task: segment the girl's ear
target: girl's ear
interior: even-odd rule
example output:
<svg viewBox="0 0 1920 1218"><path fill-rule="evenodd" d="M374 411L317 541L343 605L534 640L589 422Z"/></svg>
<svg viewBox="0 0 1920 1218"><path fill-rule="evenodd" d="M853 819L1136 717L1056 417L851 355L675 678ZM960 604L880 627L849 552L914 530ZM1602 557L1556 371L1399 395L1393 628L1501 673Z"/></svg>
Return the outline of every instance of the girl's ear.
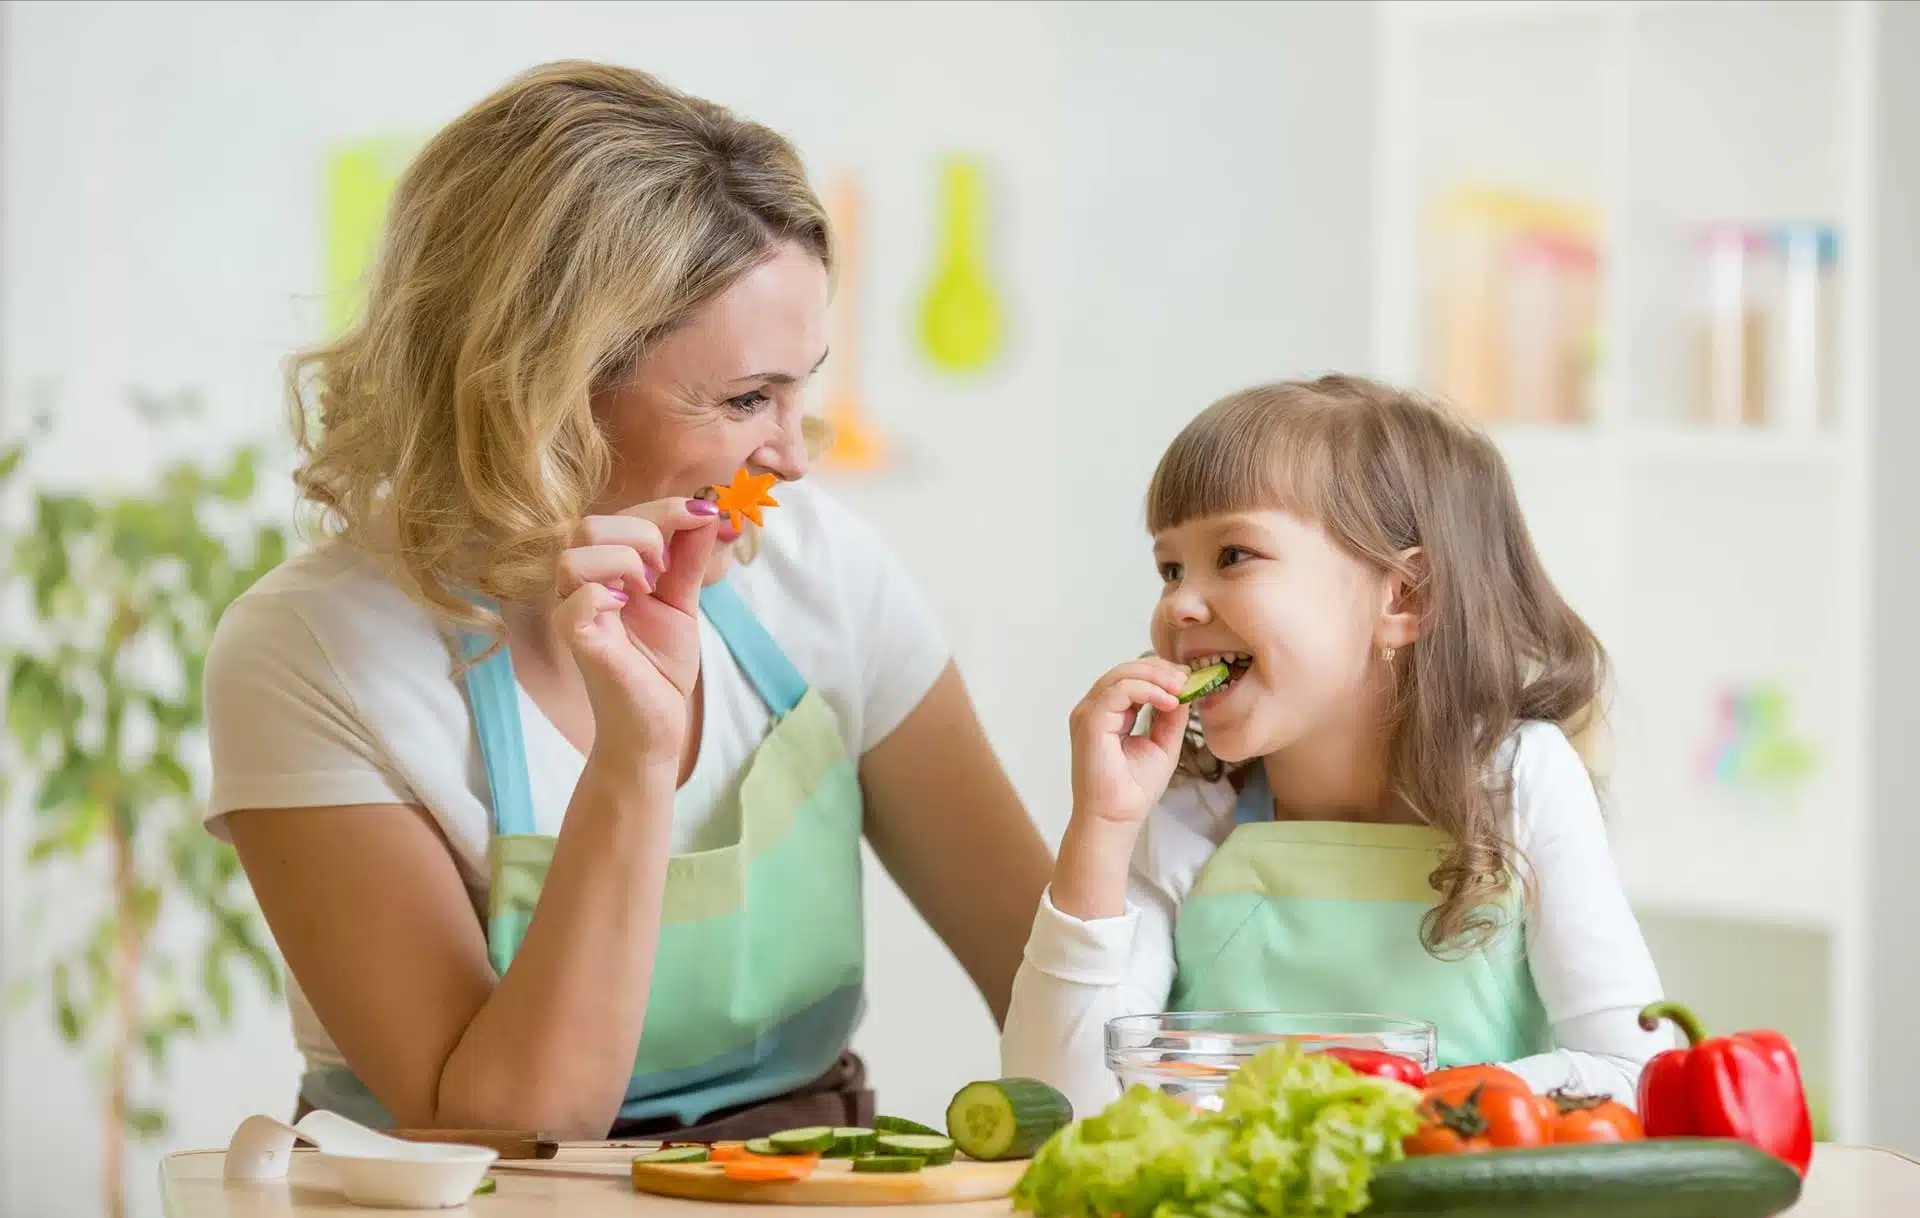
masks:
<svg viewBox="0 0 1920 1218"><path fill-rule="evenodd" d="M1399 552L1399 567L1388 571L1383 581L1381 616L1375 632L1375 645L1387 648L1403 648L1415 642L1419 636L1424 618L1427 568L1424 551L1417 546Z"/></svg>

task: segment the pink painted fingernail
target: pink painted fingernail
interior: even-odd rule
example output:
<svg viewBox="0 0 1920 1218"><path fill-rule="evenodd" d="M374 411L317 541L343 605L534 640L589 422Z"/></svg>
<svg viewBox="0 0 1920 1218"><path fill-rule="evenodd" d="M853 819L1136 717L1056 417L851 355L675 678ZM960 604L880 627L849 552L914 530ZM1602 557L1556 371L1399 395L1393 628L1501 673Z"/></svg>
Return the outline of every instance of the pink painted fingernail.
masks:
<svg viewBox="0 0 1920 1218"><path fill-rule="evenodd" d="M609 589L611 594L619 604L623 606L629 602L629 598L628 594L617 588Z"/></svg>
<svg viewBox="0 0 1920 1218"><path fill-rule="evenodd" d="M687 509L690 514L702 517L712 517L719 514L719 508L713 503L707 500L695 498L687 501Z"/></svg>

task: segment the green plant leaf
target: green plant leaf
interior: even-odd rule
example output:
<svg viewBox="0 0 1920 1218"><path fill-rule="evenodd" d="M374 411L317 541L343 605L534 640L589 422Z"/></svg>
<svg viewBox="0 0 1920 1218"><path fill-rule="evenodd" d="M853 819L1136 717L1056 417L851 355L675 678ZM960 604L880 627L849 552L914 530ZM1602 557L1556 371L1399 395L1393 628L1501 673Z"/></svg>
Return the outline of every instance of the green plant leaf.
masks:
<svg viewBox="0 0 1920 1218"><path fill-rule="evenodd" d="M32 842L25 857L27 865L35 866L56 855L69 850L65 834L61 832L43 833Z"/></svg>
<svg viewBox="0 0 1920 1218"><path fill-rule="evenodd" d="M257 477L257 454L252 448L243 448L236 453L227 471L218 486L218 492L224 500L234 503L242 503L250 499L255 492Z"/></svg>
<svg viewBox="0 0 1920 1218"><path fill-rule="evenodd" d="M59 1033L63 1041L69 1044L77 1044L81 1038L83 1033L81 1017L75 1006L70 1001L56 1001L56 1022Z"/></svg>
<svg viewBox="0 0 1920 1218"><path fill-rule="evenodd" d="M43 785L35 805L39 812L53 812L67 809L84 795L95 771L95 760L79 751L70 740L68 749L59 766Z"/></svg>
<svg viewBox="0 0 1920 1218"><path fill-rule="evenodd" d="M184 767L174 756L156 752L148 766L148 774L161 788L180 795L192 795L194 782Z"/></svg>
<svg viewBox="0 0 1920 1218"><path fill-rule="evenodd" d="M131 920L138 934L143 937L150 931L158 917L162 896L161 891L155 886L143 884L134 887L128 896L126 914Z"/></svg>
<svg viewBox="0 0 1920 1218"><path fill-rule="evenodd" d="M54 1003L56 1026L63 1041L69 1044L78 1043L84 1034L84 1025L81 1011L74 1001L71 989L71 971L65 962L58 962L53 966L52 979L52 997Z"/></svg>
<svg viewBox="0 0 1920 1218"><path fill-rule="evenodd" d="M167 1130L167 1119L165 1113L158 1108L129 1108L126 1114L126 1122L128 1129L138 1137L144 1138L158 1136Z"/></svg>
<svg viewBox="0 0 1920 1218"><path fill-rule="evenodd" d="M233 1005L232 989L225 963L225 950L217 946L210 946L203 960L201 975L202 990L212 1006L220 1023L225 1024L231 1020Z"/></svg>
<svg viewBox="0 0 1920 1218"><path fill-rule="evenodd" d="M0 451L0 485L10 481L21 467L25 454L25 444L16 443Z"/></svg>

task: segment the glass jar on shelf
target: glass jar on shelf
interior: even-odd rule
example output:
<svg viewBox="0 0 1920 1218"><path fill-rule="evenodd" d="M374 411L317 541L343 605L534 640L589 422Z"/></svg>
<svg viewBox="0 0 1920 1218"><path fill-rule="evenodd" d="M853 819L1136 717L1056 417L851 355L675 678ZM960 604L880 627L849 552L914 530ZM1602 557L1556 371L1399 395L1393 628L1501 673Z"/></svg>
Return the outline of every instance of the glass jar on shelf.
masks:
<svg viewBox="0 0 1920 1218"><path fill-rule="evenodd" d="M1769 311L1777 297L1769 282L1778 264L1770 257L1771 243L1765 231L1739 223L1710 225L1699 234L1698 247L1705 263L1698 339L1698 388L1696 412L1701 422L1720 427L1759 426L1766 421L1766 396Z"/></svg>
<svg viewBox="0 0 1920 1218"><path fill-rule="evenodd" d="M1777 369L1768 394L1769 423L1801 435L1834 426L1836 413L1836 365L1835 322L1838 233L1833 227L1817 223L1793 223L1776 226L1771 234L1774 254L1779 264L1778 282L1780 294L1770 367Z"/></svg>

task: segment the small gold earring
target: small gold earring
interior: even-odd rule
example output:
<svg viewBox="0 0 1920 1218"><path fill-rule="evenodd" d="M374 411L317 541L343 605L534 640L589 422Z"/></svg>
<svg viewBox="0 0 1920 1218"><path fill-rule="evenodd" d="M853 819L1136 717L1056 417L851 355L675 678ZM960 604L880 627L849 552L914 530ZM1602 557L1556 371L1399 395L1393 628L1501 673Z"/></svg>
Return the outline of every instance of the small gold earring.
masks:
<svg viewBox="0 0 1920 1218"><path fill-rule="evenodd" d="M1391 646L1383 646L1381 653L1381 657L1385 665L1390 669L1392 668L1396 654L1396 649Z"/></svg>

